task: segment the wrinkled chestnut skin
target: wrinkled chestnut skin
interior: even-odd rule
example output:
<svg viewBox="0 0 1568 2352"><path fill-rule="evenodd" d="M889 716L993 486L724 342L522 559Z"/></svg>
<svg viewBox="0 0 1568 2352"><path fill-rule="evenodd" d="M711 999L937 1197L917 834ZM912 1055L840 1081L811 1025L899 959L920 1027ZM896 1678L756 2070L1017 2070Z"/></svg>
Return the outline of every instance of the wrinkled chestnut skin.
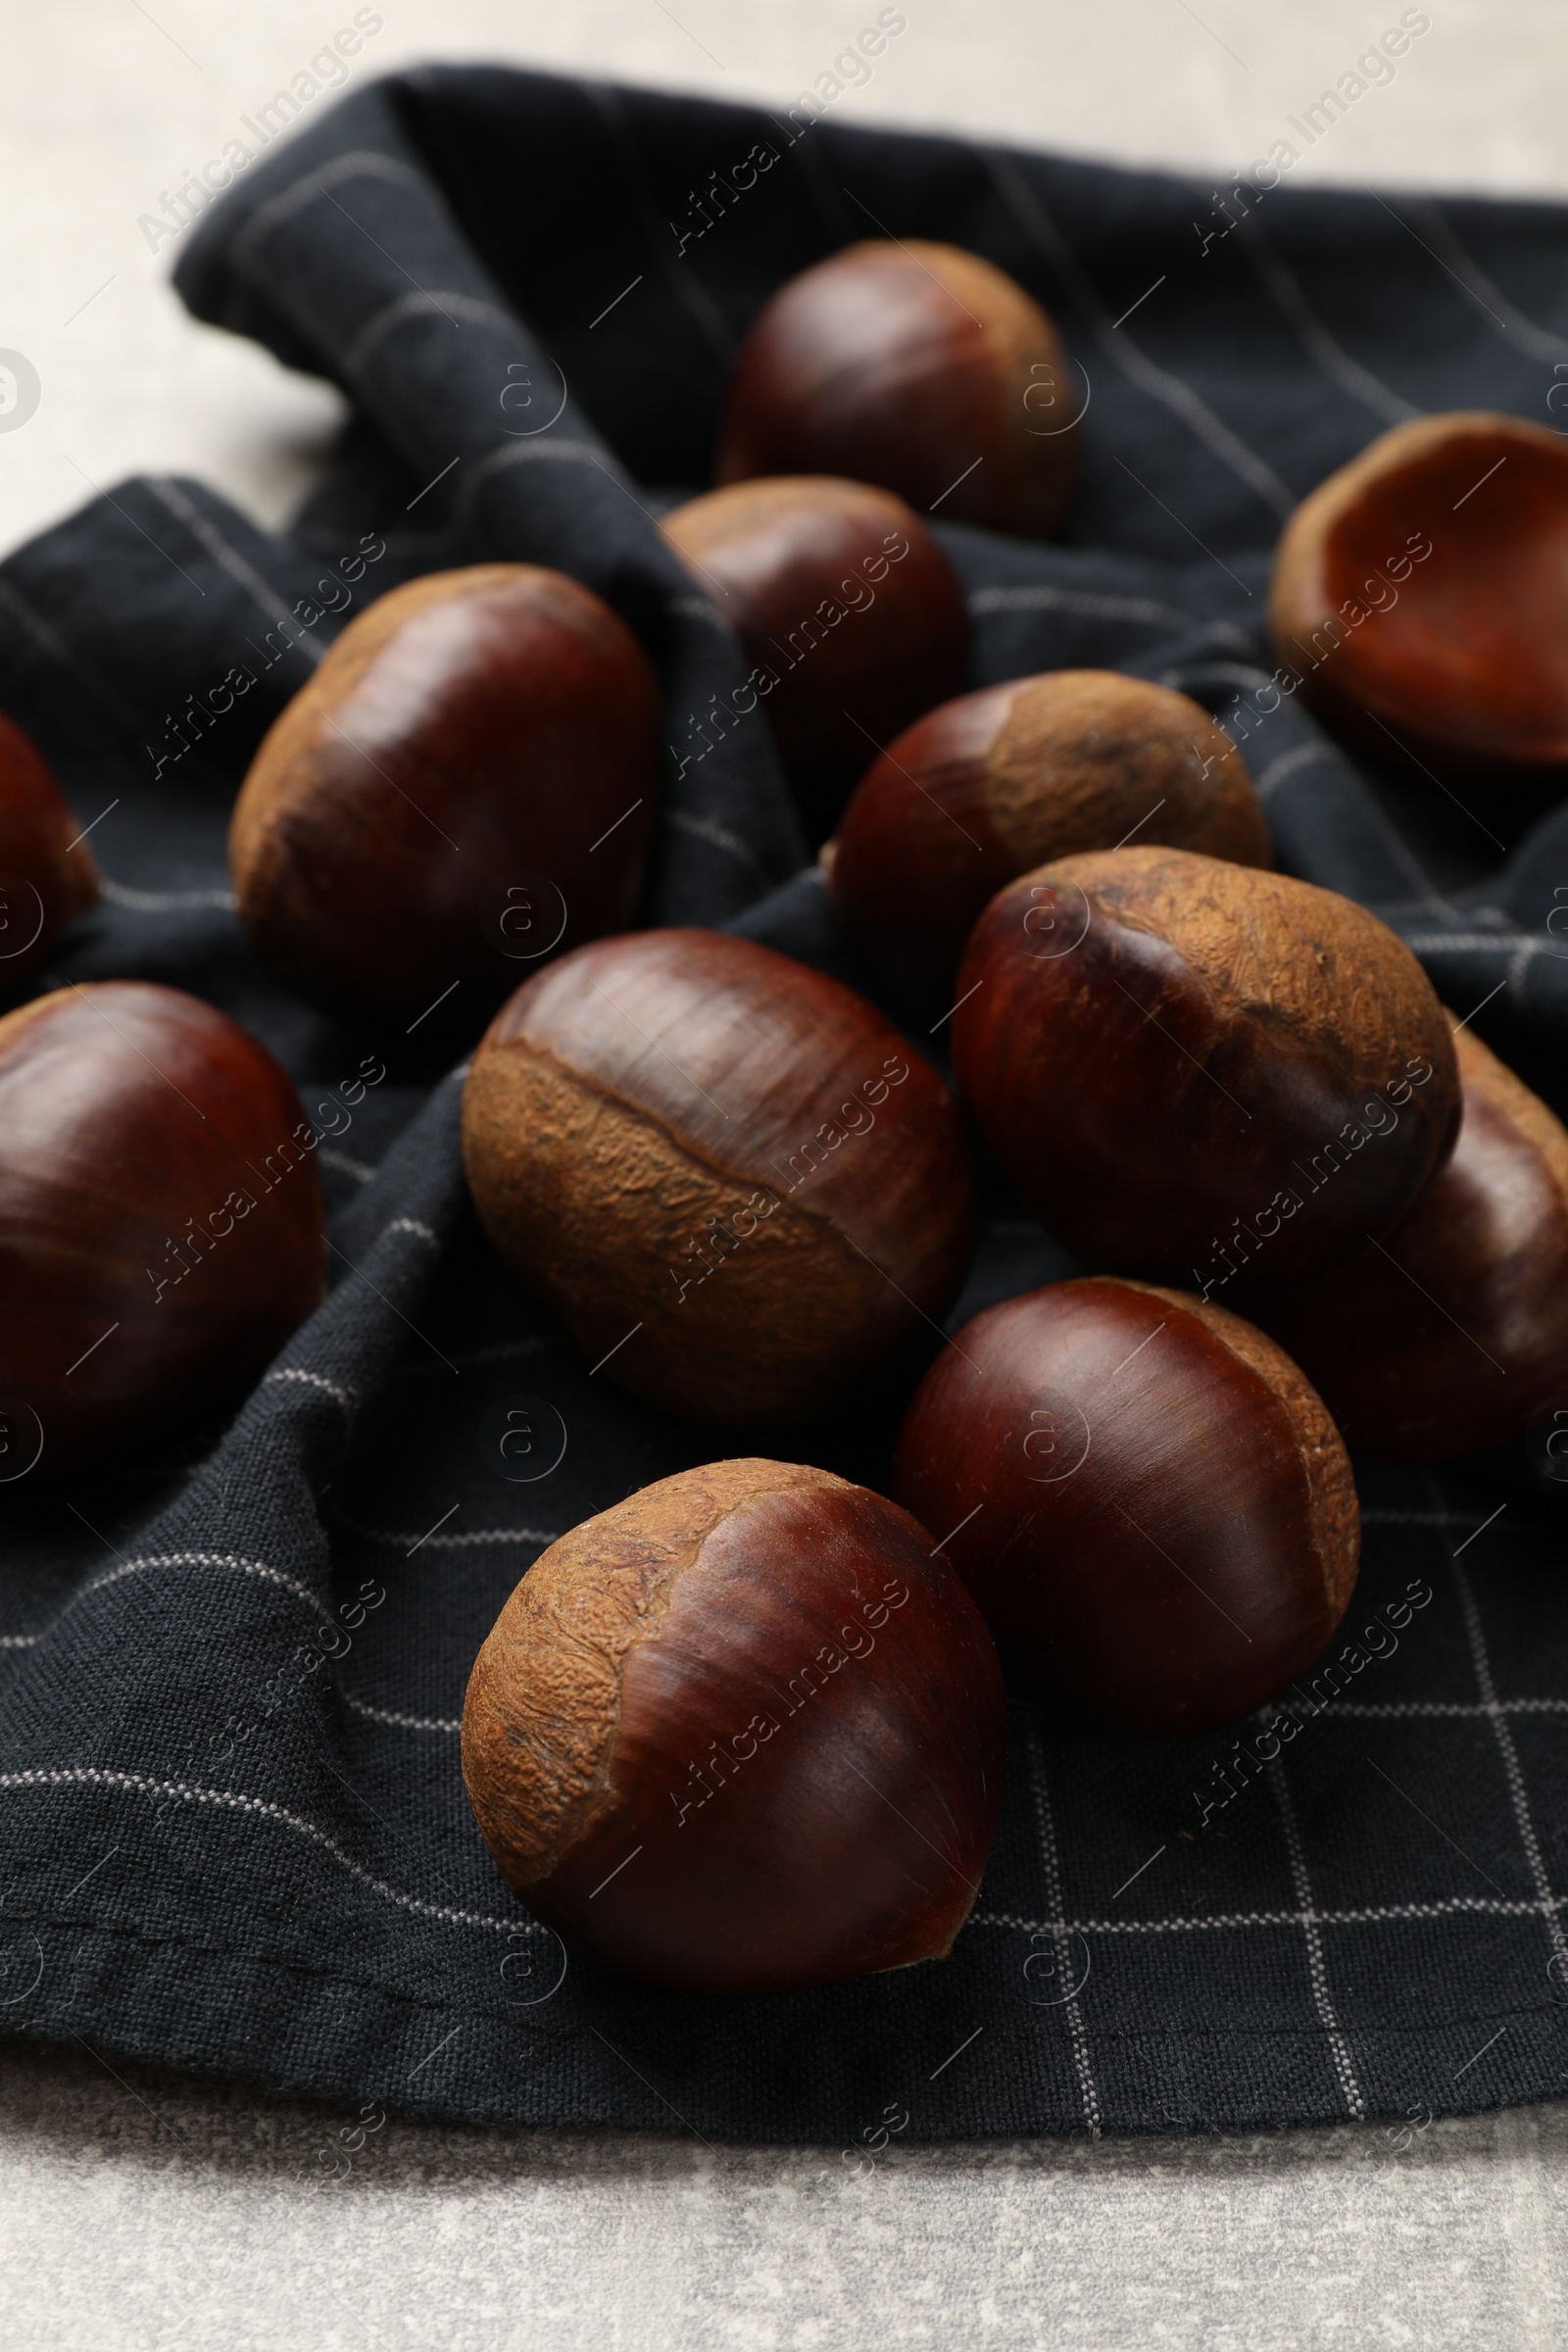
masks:
<svg viewBox="0 0 1568 2352"><path fill-rule="evenodd" d="M721 483L769 473L831 473L887 486L924 514L939 505L944 518L1042 538L1056 527L1076 483L1081 399L1073 371L1051 318L1007 274L980 257L951 245L913 239L858 243L796 276L774 294L749 330L736 364L716 472Z"/></svg>
<svg viewBox="0 0 1568 2352"><path fill-rule="evenodd" d="M135 1468L139 1449L240 1395L323 1296L324 1225L308 1123L290 1080L269 1053L234 1021L202 1001L160 985L111 981L50 994L0 1019L0 1380L5 1463L25 1458L43 1428L36 1477L110 1461Z"/></svg>
<svg viewBox="0 0 1568 2352"><path fill-rule="evenodd" d="M1458 1125L1459 1092L1451 1036L1433 989L1409 950L1376 917L1340 895L1284 876L1169 849L1132 848L1060 859L1000 892L975 928L958 976L953 1051L959 1087L998 1158L1051 1230L1083 1260L1129 1268L1188 1270L1203 1295L1227 1284L1269 1287L1347 1261L1394 1224L1447 1154Z"/></svg>
<svg viewBox="0 0 1568 2352"><path fill-rule="evenodd" d="M86 844L75 839L81 829L64 801L50 768L27 736L8 718L0 714L0 990L9 991L41 961L61 930L95 902L99 892L96 870Z"/></svg>
<svg viewBox="0 0 1568 2352"><path fill-rule="evenodd" d="M1546 1106L1467 1030L1455 1037L1462 1087L1462 1124L1452 1156L1379 1250L1369 1250L1350 1266L1261 1304L1259 1315L1320 1389L1351 1446L1407 1459L1438 1459L1507 1444L1568 1402L1568 1134Z"/></svg>
<svg viewBox="0 0 1568 2352"><path fill-rule="evenodd" d="M900 1439L894 1490L905 1506L938 1529L999 1644L1010 1678L1060 1715L1101 1729L1144 1734L1195 1732L1236 1720L1284 1690L1320 1652L1348 1608L1358 1566L1359 1519L1349 1461L1329 1413L1294 1363L1253 1325L1187 1294L1107 1278L1084 1278L1015 1298L974 1318L936 1361L910 1406Z"/></svg>
<svg viewBox="0 0 1568 2352"><path fill-rule="evenodd" d="M837 818L850 788L888 738L965 681L969 625L958 580L928 529L901 499L862 483L819 478L748 481L695 500L664 518L662 530L739 635L754 671L741 696L766 712L813 844Z"/></svg>
<svg viewBox="0 0 1568 2352"><path fill-rule="evenodd" d="M662 929L586 947L528 981L496 1017L475 1055L463 1098L463 1152L475 1206L499 1253L555 1311L603 1374L667 1410L727 1427L826 1412L875 1360L950 1304L968 1265L973 1234L971 1180L958 1107L931 1069L873 1007L835 981L756 944L713 931Z"/></svg>
<svg viewBox="0 0 1568 2352"><path fill-rule="evenodd" d="M502 1875L573 1954L651 1984L706 1994L781 1991L946 1955L971 1907L996 1828L1003 1780L1004 1700L996 1650L967 1592L924 1531L886 1498L816 1469L741 1459L662 1480L557 1541L516 1587L475 1661L463 1713L463 1767L469 1802Z"/></svg>
<svg viewBox="0 0 1568 2352"><path fill-rule="evenodd" d="M529 565L492 564L423 576L383 596L348 626L262 742L236 803L228 846L241 917L264 963L308 1000L347 1016L418 1015L457 981L452 1013L473 1027L517 981L523 967L502 946L500 904L513 877L540 876L564 899L566 947L630 920L658 794L659 689L649 659L625 625L596 595L563 574ZM549 893L507 919L507 936L522 941L560 928Z"/></svg>
<svg viewBox="0 0 1568 2352"><path fill-rule="evenodd" d="M1485 412L1457 412L1396 425L1310 495L1288 523L1277 553L1269 617L1279 659L1299 672L1301 697L1329 725L1384 764L1453 780L1520 780L1546 775L1568 763L1568 443L1546 427Z"/></svg>
<svg viewBox="0 0 1568 2352"><path fill-rule="evenodd" d="M953 983L971 928L995 892L1035 865L1078 852L1112 848L1134 829L1144 845L1164 843L1252 866L1272 863L1267 827L1247 768L1229 736L1194 701L1166 688L1105 670L1062 670L982 690L943 705L906 729L863 774L825 858L831 896L858 950L901 1001L941 1009L953 1002Z"/></svg>

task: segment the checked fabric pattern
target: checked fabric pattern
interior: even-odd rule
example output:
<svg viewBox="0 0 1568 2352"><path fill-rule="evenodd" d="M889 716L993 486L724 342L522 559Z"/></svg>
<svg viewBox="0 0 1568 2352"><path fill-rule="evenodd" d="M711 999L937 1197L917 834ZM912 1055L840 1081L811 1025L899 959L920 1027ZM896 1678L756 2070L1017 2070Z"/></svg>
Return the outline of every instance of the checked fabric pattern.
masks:
<svg viewBox="0 0 1568 2352"><path fill-rule="evenodd" d="M1295 501L1397 417L1474 404L1545 420L1568 355L1568 217L1559 208L1280 190L1221 239L1202 196L1172 179L496 70L439 70L368 87L260 162L194 231L176 280L192 310L344 388L353 422L292 531L270 539L196 482L125 482L0 565L0 702L39 738L95 836L106 893L37 984L134 974L195 989L251 1025L294 1070L320 1140L335 1287L212 1450L119 1484L0 1488L0 2024L17 2033L460 2120L633 2127L861 2147L893 2112L919 2137L1430 2114L1544 2096L1568 2081L1568 1613L1560 1494L1524 1452L1430 1474L1363 1465L1364 1577L1335 1649L1268 1726L1161 1744L1068 1736L1016 1708L1004 1823L974 1916L948 1962L796 1996L721 2003L640 1991L574 1966L503 1891L465 1806L455 1738L467 1668L505 1594L552 1537L641 1484L705 1457L711 1441L610 1391L494 1260L466 1204L456 1139L460 1076L419 1060L420 1038L338 1028L270 984L236 925L222 853L228 806L263 729L368 598L420 571L500 557L561 565L609 598L640 632L664 681L671 742L745 674L738 647L660 541L652 517L705 482L731 353L761 300L788 273L874 227L971 245L1015 274L1057 316L1088 386L1087 472L1069 543L1035 547L936 521L970 600L976 685L1044 666L1110 664L1184 686L1237 731L1288 869L1359 897L1402 930L1450 1002L1563 1108L1568 968L1551 921L1568 880L1568 811L1450 801L1352 763L1289 701L1262 714L1269 550ZM644 917L730 925L855 978L760 723L671 768ZM1070 1267L989 1171L983 1240L957 1317ZM843 1428L757 1443L882 1484L900 1398L874 1382ZM520 1396L560 1414L565 1454L529 1486L500 1477L484 1429ZM760 145L773 160L700 239L678 242L690 191Z"/></svg>

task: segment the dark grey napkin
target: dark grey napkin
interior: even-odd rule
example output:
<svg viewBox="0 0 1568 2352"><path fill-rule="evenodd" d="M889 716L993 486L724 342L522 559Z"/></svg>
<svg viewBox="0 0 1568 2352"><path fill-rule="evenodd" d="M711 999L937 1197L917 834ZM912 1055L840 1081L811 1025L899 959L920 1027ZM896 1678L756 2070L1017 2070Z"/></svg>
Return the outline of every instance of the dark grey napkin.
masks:
<svg viewBox="0 0 1568 2352"><path fill-rule="evenodd" d="M256 966L233 916L222 852L228 806L259 736L347 618L398 579L489 557L557 564L608 596L643 637L665 682L671 759L645 919L728 924L855 978L760 722L703 727L744 674L738 648L660 542L652 516L706 479L735 341L781 278L858 235L941 236L991 255L1054 311L1085 371L1088 464L1068 541L1047 549L936 522L970 598L976 684L1058 664L1111 664L1185 686L1238 732L1288 868L1362 898L1403 930L1447 996L1560 1102L1568 856L1563 813L1399 784L1345 758L1268 680L1262 625L1270 546L1294 501L1400 416L1483 404L1544 420L1568 345L1568 215L1547 205L1419 202L1279 188L1233 233L1210 191L1167 178L509 72L443 69L369 87L253 164L193 235L176 279L192 309L344 387L355 416L324 481L286 536L271 540L193 482L129 482L0 565L0 699L49 753L94 839L107 893L33 984L134 974L192 988L254 1027L300 1079L331 1209L335 1289L209 1452L114 1485L1 1489L0 2020L10 2031L454 2118L826 2140L865 2167L890 2138L1387 2114L1406 2142L1432 2113L1544 2095L1566 2079L1568 1623L1555 1494L1525 1454L1439 1475L1364 1469L1364 1577L1340 1639L1268 1728L1165 1743L1068 1737L1015 1708L1005 1816L975 1913L950 1961L798 1996L724 2002L644 1992L574 1965L504 1891L466 1809L455 1738L467 1668L505 1594L550 1538L647 1481L709 1456L714 1441L610 1391L494 1260L466 1204L456 1140L460 1078L430 1065L421 1035L340 1028L282 995ZM958 1317L1069 1266L986 1168L986 1228ZM755 1441L881 1484L908 1371L872 1383L846 1427ZM565 1456L530 1486L504 1478L493 1416L523 1396L560 1414Z"/></svg>

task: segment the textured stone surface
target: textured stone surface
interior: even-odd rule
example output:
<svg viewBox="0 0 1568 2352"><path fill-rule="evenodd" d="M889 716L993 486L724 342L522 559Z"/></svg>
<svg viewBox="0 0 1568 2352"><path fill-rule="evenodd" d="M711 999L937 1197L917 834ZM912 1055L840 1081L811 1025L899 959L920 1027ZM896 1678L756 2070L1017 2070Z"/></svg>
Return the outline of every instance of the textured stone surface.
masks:
<svg viewBox="0 0 1568 2352"><path fill-rule="evenodd" d="M1465 2120L1240 2136L902 2148L845 2163L839 2150L706 2147L672 2122L670 2138L544 2133L522 2140L387 2122L347 2157L361 2119L117 2063L116 2074L79 2051L10 2053L0 2122L0 2332L17 2347L123 2352L861 2352L861 2346L1069 2352L1317 2352L1343 2346L1557 2352L1568 2328L1568 2108L1555 2106Z"/></svg>

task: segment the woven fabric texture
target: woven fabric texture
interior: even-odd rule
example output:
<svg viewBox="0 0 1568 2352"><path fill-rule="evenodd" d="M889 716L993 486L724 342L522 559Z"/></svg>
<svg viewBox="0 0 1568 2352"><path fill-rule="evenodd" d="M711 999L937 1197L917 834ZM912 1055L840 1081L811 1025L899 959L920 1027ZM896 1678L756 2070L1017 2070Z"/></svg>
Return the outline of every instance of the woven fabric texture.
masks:
<svg viewBox="0 0 1568 2352"><path fill-rule="evenodd" d="M1047 548L935 521L968 593L977 685L1051 666L1104 664L1181 685L1236 732L1264 800L1282 866L1368 903L1405 935L1447 1000L1563 1108L1568 812L1453 799L1352 762L1267 682L1264 612L1271 545L1296 501L1393 420L1438 409L1488 406L1545 422L1568 361L1568 215L1549 206L1274 191L1234 230L1210 194L1167 178L494 69L400 75L350 99L258 163L199 226L177 278L193 311L343 386L355 419L292 532L270 540L193 481L127 482L0 565L0 701L45 747L94 840L106 892L33 985L136 975L195 990L254 1028L300 1081L331 1215L333 1290L209 1452L126 1482L0 1488L6 1572L0 1602L0 2022L7 2030L448 2118L837 2142L1454 2111L1544 2096L1568 2069L1568 1614L1560 1492L1526 1450L1434 1474L1362 1466L1365 1567L1326 1683L1298 1685L1277 1730L1161 1742L1073 1737L1015 1707L1004 1823L974 1914L949 1961L791 1997L718 2001L645 1992L574 1965L504 1891L465 1805L456 1734L467 1669L504 1597L550 1539L637 1487L723 1448L608 1388L492 1256L466 1201L456 1136L461 1081L414 1035L333 1025L270 983L236 924L223 857L227 808L263 730L368 599L416 572L497 558L559 565L612 601L661 670L672 746L644 919L727 925L855 979L760 719L699 736L696 719L743 681L740 649L657 535L656 514L705 484L736 341L777 282L858 235L942 237L991 256L1061 322L1089 402L1086 473L1067 541ZM981 1248L953 1323L1071 1264L988 1171ZM845 1427L751 1444L884 1485L899 1396L874 1382ZM523 1395L556 1408L568 1445L548 1478L509 1485L480 1442L487 1414Z"/></svg>

